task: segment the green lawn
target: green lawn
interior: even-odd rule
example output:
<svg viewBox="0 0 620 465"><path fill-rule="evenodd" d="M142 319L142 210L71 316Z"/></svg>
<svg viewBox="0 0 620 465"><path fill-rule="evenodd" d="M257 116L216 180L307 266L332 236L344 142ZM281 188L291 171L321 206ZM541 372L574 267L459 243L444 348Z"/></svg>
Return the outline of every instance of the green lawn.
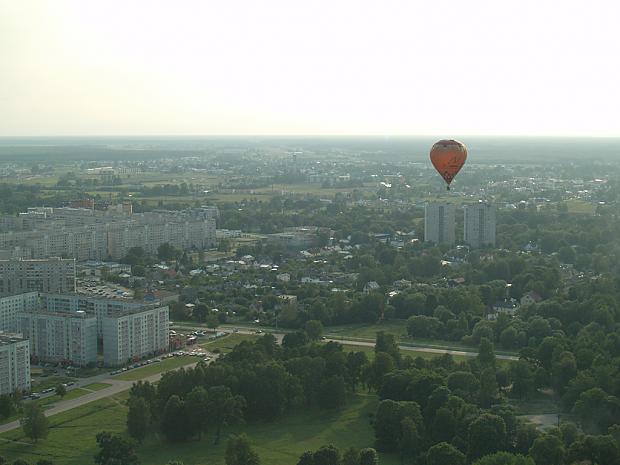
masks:
<svg viewBox="0 0 620 465"><path fill-rule="evenodd" d="M227 335L216 339L205 342L200 344L201 347L211 352L218 348L221 353L227 353L231 351L235 346L244 341L253 341L257 340L261 336L257 335L253 335L236 333L228 333Z"/></svg>
<svg viewBox="0 0 620 465"><path fill-rule="evenodd" d="M569 213L584 214L593 215L596 210L596 206L592 203L576 199L571 199L564 202L566 205Z"/></svg>
<svg viewBox="0 0 620 465"><path fill-rule="evenodd" d="M322 445L332 443L342 450L349 446L366 447L373 445L373 433L370 423L370 416L374 413L378 401L376 395L358 394L348 404L346 408L336 412L312 410L289 415L273 423L251 423L228 428L223 434L246 432L251 439L261 459L261 463L271 465L293 465L304 450L316 449ZM127 398L127 393L103 399L50 418L50 432L48 438L32 445L24 436L20 429L0 435L1 438L20 442L2 443L2 454L10 461L20 458L33 462L45 458L64 465L85 465L93 463L92 458L96 451L95 434L102 430L120 433L125 432L126 407L123 401ZM152 435L139 448L138 452L142 465L163 465L173 459L180 459L187 465L224 465L225 440L218 446L213 445L213 437L211 433L199 441L192 441L182 444L169 444ZM393 455L381 456L381 465L396 465L401 462Z"/></svg>
<svg viewBox="0 0 620 465"><path fill-rule="evenodd" d="M42 377L34 378L32 385L32 392L39 392L45 389L50 388L55 388L60 384L66 383L72 381L76 380L73 378L62 376L51 376L49 377Z"/></svg>
<svg viewBox="0 0 620 465"><path fill-rule="evenodd" d="M177 357L173 357L166 359L161 362L152 364L139 368L130 370L114 377L117 379L128 381L133 381L138 380L163 372L175 369L193 363L198 362L200 358L189 356L179 356Z"/></svg>
<svg viewBox="0 0 620 465"><path fill-rule="evenodd" d="M105 383L92 383L82 387L82 389L93 391L98 391L106 388L110 386L111 386L111 384Z"/></svg>

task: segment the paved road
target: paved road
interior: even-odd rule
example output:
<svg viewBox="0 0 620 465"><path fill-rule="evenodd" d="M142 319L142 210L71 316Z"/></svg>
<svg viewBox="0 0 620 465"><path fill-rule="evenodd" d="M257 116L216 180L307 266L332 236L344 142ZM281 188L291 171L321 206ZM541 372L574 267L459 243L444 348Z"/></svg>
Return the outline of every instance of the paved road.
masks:
<svg viewBox="0 0 620 465"><path fill-rule="evenodd" d="M437 354L447 354L471 357L475 357L479 354L477 352L457 350L433 347L420 346L408 344L406 345L399 345L399 349L406 351L423 352ZM370 341L365 341L350 339L345 339L339 336L337 337L327 334L325 341L329 341L338 342L344 345L352 345L370 347L374 347L375 343ZM250 328L242 327L238 327L238 333L245 334L255 334L257 330ZM496 358L500 360L518 360L518 356L496 354ZM269 333L274 335L280 343L282 338L286 333L280 332L268 331ZM199 328L192 328L186 327L189 329L201 329Z"/></svg>

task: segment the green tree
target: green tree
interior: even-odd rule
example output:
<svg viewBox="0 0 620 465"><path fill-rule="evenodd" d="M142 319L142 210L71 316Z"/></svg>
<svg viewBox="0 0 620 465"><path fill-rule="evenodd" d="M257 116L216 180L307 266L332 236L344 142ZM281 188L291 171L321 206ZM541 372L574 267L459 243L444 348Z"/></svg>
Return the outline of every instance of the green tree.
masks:
<svg viewBox="0 0 620 465"><path fill-rule="evenodd" d="M300 457L297 463L297 465L314 465L314 453L311 451L305 451ZM358 465L356 462L354 465Z"/></svg>
<svg viewBox="0 0 620 465"><path fill-rule="evenodd" d="M490 367L495 368L495 356L493 344L489 339L485 338L481 338L479 348L478 360L483 367Z"/></svg>
<svg viewBox="0 0 620 465"><path fill-rule="evenodd" d="M252 449L249 439L245 434L240 434L242 435L231 436L226 444L225 459L226 465L260 465L259 455Z"/></svg>
<svg viewBox="0 0 620 465"><path fill-rule="evenodd" d="M441 406L435 413L431 428L431 433L432 437L435 442L451 442L456 433L457 421L453 413L447 408Z"/></svg>
<svg viewBox="0 0 620 465"><path fill-rule="evenodd" d="M310 320L306 322L304 329L310 340L318 340L321 336L323 332L323 324L318 320Z"/></svg>
<svg viewBox="0 0 620 465"><path fill-rule="evenodd" d="M47 437L48 431L48 421L44 414L40 405L36 403L31 403L24 406L23 413L20 422L25 435L36 443L40 439Z"/></svg>
<svg viewBox="0 0 620 465"><path fill-rule="evenodd" d="M59 396L62 399L66 395L67 391L66 386L63 384L58 384L55 389L55 394Z"/></svg>
<svg viewBox="0 0 620 465"><path fill-rule="evenodd" d="M497 383L495 369L491 367L487 367L482 370L480 380L479 402L482 407L489 408L494 403L498 396L498 385Z"/></svg>
<svg viewBox="0 0 620 465"><path fill-rule="evenodd" d="M208 397L207 410L209 418L209 423L214 426L216 433L214 443L218 444L220 440L222 428L234 422L238 422L243 420L243 410L246 404L245 399L241 396L235 396L228 387L222 386L213 386L208 391Z"/></svg>
<svg viewBox="0 0 620 465"><path fill-rule="evenodd" d="M151 423L150 409L145 399L141 397L130 397L128 404L127 427L130 436L140 442L146 437Z"/></svg>
<svg viewBox="0 0 620 465"><path fill-rule="evenodd" d="M185 407L187 414L187 420L190 425L190 431L197 433L199 437L207 430L209 420L208 403L208 392L201 386L197 386L188 394L185 403Z"/></svg>
<svg viewBox="0 0 620 465"><path fill-rule="evenodd" d="M360 451L359 465L379 465L379 460L378 455L376 450L372 448L365 448Z"/></svg>
<svg viewBox="0 0 620 465"><path fill-rule="evenodd" d="M507 439L505 422L502 418L496 415L486 413L481 415L472 422L469 427L469 455L473 460L489 454L503 450L506 446Z"/></svg>
<svg viewBox="0 0 620 465"><path fill-rule="evenodd" d="M401 420L401 427L398 445L401 455L401 462L405 462L407 460L412 460L422 452L422 442L416 424L411 417L406 417Z"/></svg>
<svg viewBox="0 0 620 465"><path fill-rule="evenodd" d="M506 452L499 452L494 454L488 455L476 461L471 465L535 465L532 459L528 457L521 455L516 455Z"/></svg>
<svg viewBox="0 0 620 465"><path fill-rule="evenodd" d="M313 455L313 461L314 465L340 465L340 454L338 449L334 446L332 444L323 446L316 451Z"/></svg>
<svg viewBox="0 0 620 465"><path fill-rule="evenodd" d="M427 452L426 459L426 465L465 465L465 455L453 446L450 444L444 442L433 445Z"/></svg>
<svg viewBox="0 0 620 465"><path fill-rule="evenodd" d="M336 409L342 407L346 402L346 385L342 376L331 376L323 381L320 386L317 395L317 399L320 407L326 409Z"/></svg>
<svg viewBox="0 0 620 465"><path fill-rule="evenodd" d="M14 413L15 409L15 403L12 397L7 394L3 394L5 395L0 395L0 418L6 418L10 416ZM1 465L1 461L0 464Z"/></svg>
<svg viewBox="0 0 620 465"><path fill-rule="evenodd" d="M120 436L109 433L104 431L97 434L96 439L99 449L94 458L95 465L138 465L139 460L135 452L135 444L131 441L126 440Z"/></svg>
<svg viewBox="0 0 620 465"><path fill-rule="evenodd" d="M178 259L182 255L181 251L168 243L164 243L159 246L157 250L157 255L160 260L164 261L168 261Z"/></svg>
<svg viewBox="0 0 620 465"><path fill-rule="evenodd" d="M375 353L383 352L389 354L398 365L401 359L401 355L395 338L393 334L389 334L382 331L376 332Z"/></svg>
<svg viewBox="0 0 620 465"><path fill-rule="evenodd" d="M167 401L164 408L161 423L161 428L164 435L170 442L178 442L188 439L190 433L189 426L187 421L184 401L178 395L172 395Z"/></svg>
<svg viewBox="0 0 620 465"><path fill-rule="evenodd" d="M341 465L359 465L360 456L360 452L357 448L351 447L344 451L342 456Z"/></svg>
<svg viewBox="0 0 620 465"><path fill-rule="evenodd" d="M529 454L533 459L536 465L562 465L563 463L565 451L563 443L557 436L550 434L545 434L545 435L538 437L534 442L530 450Z"/></svg>

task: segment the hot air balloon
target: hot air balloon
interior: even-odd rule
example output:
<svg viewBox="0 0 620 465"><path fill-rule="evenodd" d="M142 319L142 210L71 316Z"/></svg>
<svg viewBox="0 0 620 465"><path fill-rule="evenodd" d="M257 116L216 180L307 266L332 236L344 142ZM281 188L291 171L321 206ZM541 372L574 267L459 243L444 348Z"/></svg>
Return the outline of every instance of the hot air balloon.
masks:
<svg viewBox="0 0 620 465"><path fill-rule="evenodd" d="M443 178L447 184L447 190L450 190L450 184L456 175L461 169L465 162L467 157L467 149L461 142L454 140L440 140L433 145L430 152L430 158L432 163L435 168Z"/></svg>

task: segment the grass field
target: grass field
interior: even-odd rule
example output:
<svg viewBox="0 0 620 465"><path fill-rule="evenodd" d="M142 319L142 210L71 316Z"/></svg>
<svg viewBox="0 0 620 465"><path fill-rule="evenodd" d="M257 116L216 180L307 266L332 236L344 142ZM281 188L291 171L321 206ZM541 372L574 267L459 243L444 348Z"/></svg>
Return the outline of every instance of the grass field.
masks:
<svg viewBox="0 0 620 465"><path fill-rule="evenodd" d="M110 384L106 383L92 383L82 387L82 389L93 391L97 391L103 389L104 389L110 386Z"/></svg>
<svg viewBox="0 0 620 465"><path fill-rule="evenodd" d="M72 381L76 380L73 378L61 376L51 376L49 377L42 377L34 378L35 380L32 384L32 392L39 392L45 389L50 388L54 388L60 384L66 383Z"/></svg>
<svg viewBox="0 0 620 465"><path fill-rule="evenodd" d="M161 362L152 364L139 368L133 369L115 376L116 379L128 381L133 381L148 377L153 375L178 368L187 365L200 361L197 357L187 356L180 356L178 357L173 357L166 359Z"/></svg>
<svg viewBox="0 0 620 465"><path fill-rule="evenodd" d="M565 201L569 213L585 214L592 215L596 212L596 207L594 204L580 200L576 199L572 199Z"/></svg>
<svg viewBox="0 0 620 465"><path fill-rule="evenodd" d="M261 336L255 335L235 333L228 333L227 335L207 342L201 343L200 346L208 351L213 352L216 348L222 353L227 353L231 351L235 346L244 341L253 341L257 340Z"/></svg>
<svg viewBox="0 0 620 465"><path fill-rule="evenodd" d="M367 447L373 445L373 433L370 423L370 416L374 413L378 401L375 395L358 394L350 401L345 409L335 412L327 412L315 410L289 415L273 423L252 423L229 427L223 434L246 432L250 438L261 459L261 463L271 465L290 465L295 463L302 452L331 443L342 449L352 446ZM2 454L10 461L20 458L34 463L44 458L63 465L85 465L93 463L92 458L97 451L95 437L99 431L105 430L117 433L125 433L126 408L124 401L128 397L126 393L94 402L50 418L50 432L48 438L34 445L25 437L20 429L0 435ZM174 459L182 460L187 465L224 465L225 440L218 446L213 445L213 434L209 434L200 441L192 441L182 444L169 444L154 436L148 438L137 450L142 464L163 465ZM381 465L396 465L401 462L393 455L381 456Z"/></svg>

